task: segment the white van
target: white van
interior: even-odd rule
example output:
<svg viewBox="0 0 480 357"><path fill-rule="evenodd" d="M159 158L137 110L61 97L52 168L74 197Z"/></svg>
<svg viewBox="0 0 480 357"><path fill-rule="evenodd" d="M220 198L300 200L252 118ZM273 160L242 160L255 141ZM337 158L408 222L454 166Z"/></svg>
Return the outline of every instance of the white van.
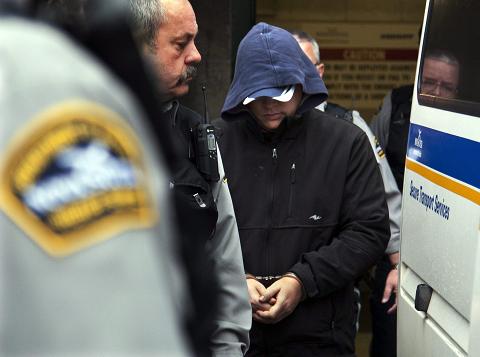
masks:
<svg viewBox="0 0 480 357"><path fill-rule="evenodd" d="M402 203L403 220L402 224L400 286L398 315L397 348L399 357L480 356L480 226L480 0L429 0L427 2L412 105ZM445 53L445 63L450 63L450 67L429 67L432 53L437 56ZM458 75L456 87L447 81L443 75L448 68Z"/></svg>

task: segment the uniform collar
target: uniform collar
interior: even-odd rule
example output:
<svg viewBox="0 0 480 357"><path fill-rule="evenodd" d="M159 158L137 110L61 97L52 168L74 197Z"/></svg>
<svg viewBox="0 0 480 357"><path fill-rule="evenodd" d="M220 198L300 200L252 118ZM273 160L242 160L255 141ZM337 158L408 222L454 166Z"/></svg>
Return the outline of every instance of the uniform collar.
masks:
<svg viewBox="0 0 480 357"><path fill-rule="evenodd" d="M167 102L162 105L161 110L164 113L169 113L172 127L175 127L176 125L177 111L178 113L179 104L178 100L172 100L168 102Z"/></svg>

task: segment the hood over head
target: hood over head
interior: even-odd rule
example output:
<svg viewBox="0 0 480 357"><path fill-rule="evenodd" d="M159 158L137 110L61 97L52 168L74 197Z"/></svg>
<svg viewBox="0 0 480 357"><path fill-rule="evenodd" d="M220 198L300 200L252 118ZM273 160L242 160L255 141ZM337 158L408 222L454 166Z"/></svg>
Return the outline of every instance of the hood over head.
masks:
<svg viewBox="0 0 480 357"><path fill-rule="evenodd" d="M315 67L304 53L293 36L286 30L264 23L257 23L248 33L241 42L238 49L234 76L221 113L223 118L227 119L232 118L241 111L246 109L245 105L259 97L266 96L285 102L290 100L296 84L301 84L304 98L296 113L301 114L306 111L313 108L327 99L328 93L323 81L319 75Z"/></svg>

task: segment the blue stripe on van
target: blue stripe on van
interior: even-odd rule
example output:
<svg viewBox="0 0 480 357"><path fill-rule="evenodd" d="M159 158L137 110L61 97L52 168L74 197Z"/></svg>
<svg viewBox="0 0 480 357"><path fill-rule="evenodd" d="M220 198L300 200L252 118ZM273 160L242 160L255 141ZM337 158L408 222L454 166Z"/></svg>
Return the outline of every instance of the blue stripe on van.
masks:
<svg viewBox="0 0 480 357"><path fill-rule="evenodd" d="M442 132L426 127L415 124L411 124L409 134L407 156L411 159L423 164L435 170L472 186L480 190L480 143L478 142Z"/></svg>

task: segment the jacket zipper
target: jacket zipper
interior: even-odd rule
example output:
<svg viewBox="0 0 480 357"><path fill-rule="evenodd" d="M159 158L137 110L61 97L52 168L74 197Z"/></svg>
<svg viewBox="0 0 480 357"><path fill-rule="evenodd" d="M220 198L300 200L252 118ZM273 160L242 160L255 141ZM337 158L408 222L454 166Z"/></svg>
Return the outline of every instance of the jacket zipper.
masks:
<svg viewBox="0 0 480 357"><path fill-rule="evenodd" d="M296 176L296 165L297 164L293 163L290 170L290 191L288 207L288 217L292 217L292 213L293 207L295 188Z"/></svg>
<svg viewBox="0 0 480 357"><path fill-rule="evenodd" d="M332 339L336 342L337 342L336 323L336 309L335 302L332 296L329 299L331 306L332 311L331 314L330 328L331 328ZM352 328L354 328L353 325Z"/></svg>
<svg viewBox="0 0 480 357"><path fill-rule="evenodd" d="M273 215L274 202L275 178L277 162L277 157L278 159L277 153L277 149L273 147L272 153L273 167L272 172L271 191L271 207L270 214L271 212L270 219L270 225L269 223L270 228L272 227Z"/></svg>
<svg viewBox="0 0 480 357"><path fill-rule="evenodd" d="M272 173L271 188L270 215L269 226L266 246L267 244L266 265L266 271L268 274L272 274L270 266L270 242L271 232L273 225L273 216L275 196L275 181L277 162L278 157L276 148L272 148L272 158L273 164Z"/></svg>

